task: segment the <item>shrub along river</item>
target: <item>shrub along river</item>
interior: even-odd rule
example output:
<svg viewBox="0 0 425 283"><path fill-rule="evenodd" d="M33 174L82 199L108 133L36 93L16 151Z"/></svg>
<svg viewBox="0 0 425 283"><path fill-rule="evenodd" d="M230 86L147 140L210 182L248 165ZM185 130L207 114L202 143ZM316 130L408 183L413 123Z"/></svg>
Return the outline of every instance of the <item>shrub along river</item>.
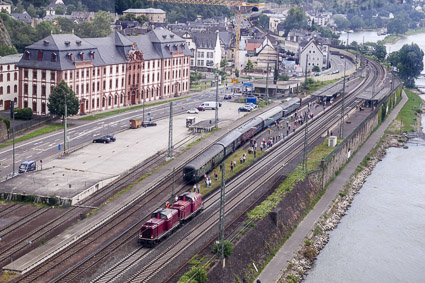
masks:
<svg viewBox="0 0 425 283"><path fill-rule="evenodd" d="M425 282L425 140L412 140L407 149L399 148L389 148L385 157L375 168L352 203L352 205L335 230L331 232L329 242L320 253L312 268L308 273L305 282L404 282ZM425 119L423 115L421 124L425 126Z"/></svg>

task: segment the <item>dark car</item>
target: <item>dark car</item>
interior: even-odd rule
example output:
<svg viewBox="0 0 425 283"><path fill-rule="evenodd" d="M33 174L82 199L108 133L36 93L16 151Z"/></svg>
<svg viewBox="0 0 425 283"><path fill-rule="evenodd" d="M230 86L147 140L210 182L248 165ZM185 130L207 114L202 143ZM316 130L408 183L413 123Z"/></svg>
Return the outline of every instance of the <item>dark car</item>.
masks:
<svg viewBox="0 0 425 283"><path fill-rule="evenodd" d="M142 127L145 127L156 126L158 125L154 122L150 121L143 121L142 123Z"/></svg>
<svg viewBox="0 0 425 283"><path fill-rule="evenodd" d="M252 108L247 106L242 106L244 107L241 107L237 110L240 112L249 112L253 109Z"/></svg>
<svg viewBox="0 0 425 283"><path fill-rule="evenodd" d="M224 95L224 99L227 100L228 100L232 99L232 95Z"/></svg>
<svg viewBox="0 0 425 283"><path fill-rule="evenodd" d="M205 111L205 108L202 106L200 106L196 108L200 111Z"/></svg>
<svg viewBox="0 0 425 283"><path fill-rule="evenodd" d="M108 135L104 136L107 137L110 141L115 142L116 141L116 137L115 136L111 134L112 135Z"/></svg>
<svg viewBox="0 0 425 283"><path fill-rule="evenodd" d="M104 136L93 140L93 143L109 143L110 141L110 139L106 136Z"/></svg>

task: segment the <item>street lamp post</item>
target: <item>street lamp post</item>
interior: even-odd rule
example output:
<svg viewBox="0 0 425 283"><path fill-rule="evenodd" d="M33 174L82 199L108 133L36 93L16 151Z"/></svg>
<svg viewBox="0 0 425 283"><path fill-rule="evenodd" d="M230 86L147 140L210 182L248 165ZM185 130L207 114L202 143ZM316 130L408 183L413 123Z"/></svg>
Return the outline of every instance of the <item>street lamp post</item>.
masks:
<svg viewBox="0 0 425 283"><path fill-rule="evenodd" d="M15 118L14 105L14 101L11 102L12 106L11 108L12 112L12 132L13 148L12 152L13 156L13 171L12 175L14 178L15 174L15 128L14 130L15 124Z"/></svg>
<svg viewBox="0 0 425 283"><path fill-rule="evenodd" d="M67 147L67 143L66 145L67 141L66 137L67 127L67 97L65 93L65 103L64 120L64 154L66 153Z"/></svg>

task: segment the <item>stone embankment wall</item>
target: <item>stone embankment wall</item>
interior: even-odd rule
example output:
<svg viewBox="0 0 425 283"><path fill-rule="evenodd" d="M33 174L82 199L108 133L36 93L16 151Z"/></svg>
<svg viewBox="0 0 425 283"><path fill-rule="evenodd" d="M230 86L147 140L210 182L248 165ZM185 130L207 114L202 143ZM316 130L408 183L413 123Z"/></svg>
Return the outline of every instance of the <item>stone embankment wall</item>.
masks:
<svg viewBox="0 0 425 283"><path fill-rule="evenodd" d="M2 142L8 139L8 132L7 127L5 122L0 120L0 142Z"/></svg>
<svg viewBox="0 0 425 283"><path fill-rule="evenodd" d="M359 147L363 144L380 122L392 109L401 98L401 89L399 88L376 108L365 121L361 124L335 148L335 150L324 159L320 170L311 173L291 191L287 193L283 199L273 211L266 217L256 222L254 228L248 229L244 236L239 239L235 244L232 255L226 261L226 268L223 269L221 264L217 264L212 267L208 274L209 282L246 282L254 279L257 273L256 268L263 266L272 255L274 251L278 249L284 239L288 238L292 232L310 209L320 197L326 186L346 163L349 159L348 152L353 155Z"/></svg>

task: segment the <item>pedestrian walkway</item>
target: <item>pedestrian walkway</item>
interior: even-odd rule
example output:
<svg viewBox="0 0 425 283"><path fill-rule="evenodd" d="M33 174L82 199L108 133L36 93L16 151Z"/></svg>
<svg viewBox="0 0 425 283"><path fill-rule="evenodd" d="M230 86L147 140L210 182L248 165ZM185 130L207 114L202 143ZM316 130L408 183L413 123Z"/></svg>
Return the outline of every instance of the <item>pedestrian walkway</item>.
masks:
<svg viewBox="0 0 425 283"><path fill-rule="evenodd" d="M408 99L405 93L403 91L403 97L401 101L381 125L369 138L353 157L350 162L346 165L342 171L329 186L320 200L307 216L301 222L289 238L259 275L258 280L264 283L278 282L287 266L290 261L303 243L306 236L314 227L315 223L319 220L320 216L323 215L340 191L355 172L356 169L377 143L384 134L385 131L397 115Z"/></svg>

